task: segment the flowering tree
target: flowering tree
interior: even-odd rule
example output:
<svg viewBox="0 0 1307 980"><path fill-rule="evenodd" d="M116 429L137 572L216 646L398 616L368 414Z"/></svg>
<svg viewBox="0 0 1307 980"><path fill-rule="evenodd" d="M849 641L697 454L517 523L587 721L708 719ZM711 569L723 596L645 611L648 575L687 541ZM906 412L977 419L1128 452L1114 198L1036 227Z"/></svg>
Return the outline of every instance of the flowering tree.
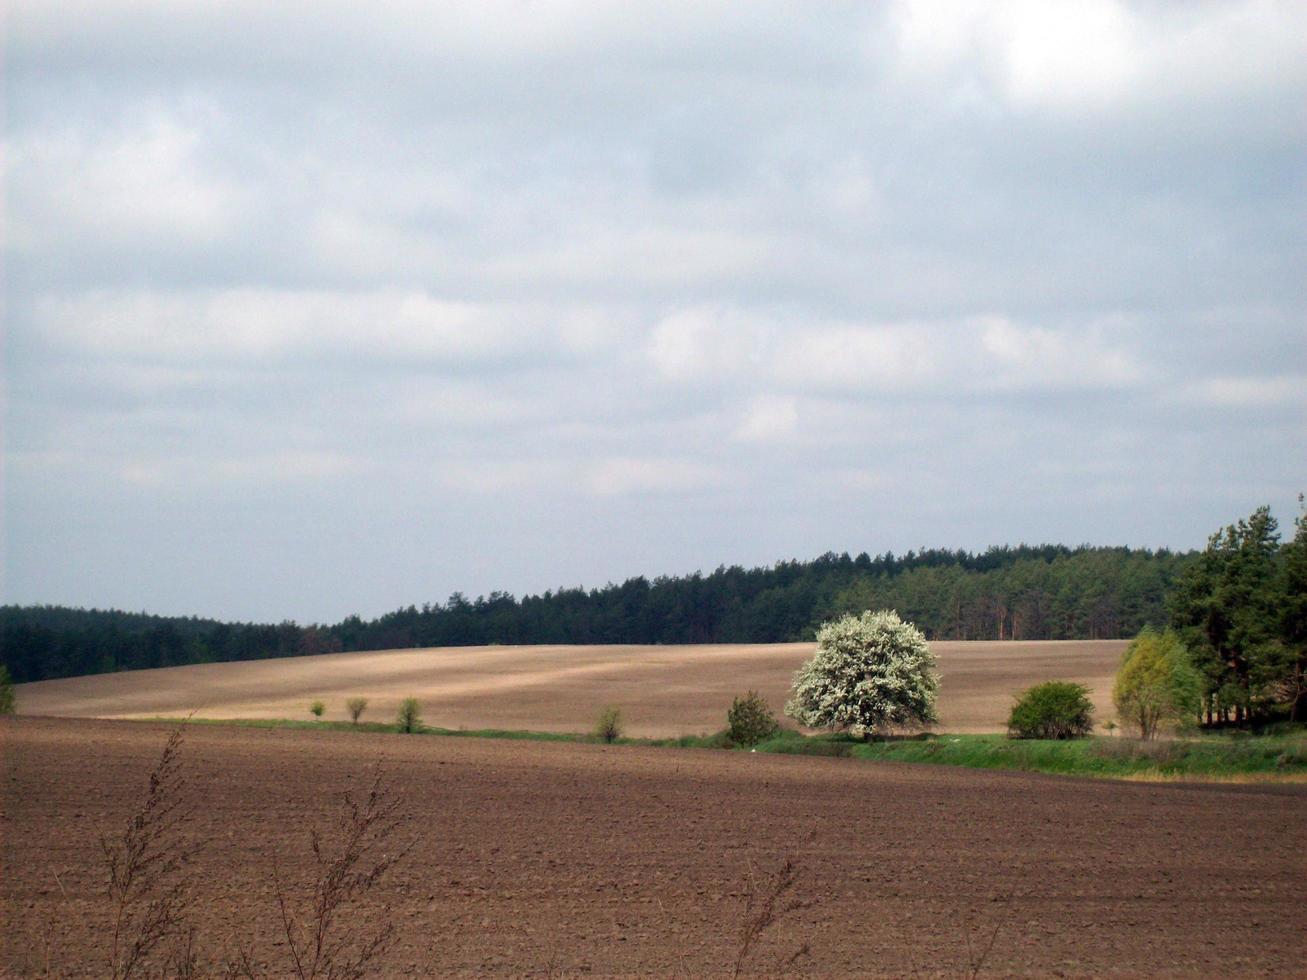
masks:
<svg viewBox="0 0 1307 980"><path fill-rule="evenodd" d="M922 633L910 623L902 621L895 611L865 612L824 624L817 633L817 653L794 674L792 697L786 704L785 712L804 726L846 730L863 737L888 728L919 726L936 720L935 703L938 685L934 658Z"/></svg>

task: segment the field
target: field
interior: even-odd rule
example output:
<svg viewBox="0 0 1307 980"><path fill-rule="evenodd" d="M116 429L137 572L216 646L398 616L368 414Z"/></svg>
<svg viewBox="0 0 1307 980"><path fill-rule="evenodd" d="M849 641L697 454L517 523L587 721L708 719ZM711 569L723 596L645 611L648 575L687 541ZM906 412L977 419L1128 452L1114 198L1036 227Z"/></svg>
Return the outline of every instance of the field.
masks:
<svg viewBox="0 0 1307 980"><path fill-rule="evenodd" d="M754 687L779 711L787 696L793 671L812 653L812 644L775 645L482 647L387 651L181 667L36 682L18 687L18 707L22 714L110 718L182 717L192 712L203 718L309 718L308 703L318 697L327 703L326 719L345 720L345 698L357 695L370 699L365 719L391 721L401 698L418 697L426 723L447 728L490 728L566 732L587 731L602 705L620 705L630 735L662 738L720 730L732 697ZM1091 687L1100 719L1111 717L1110 682L1125 646L1125 642L946 642L933 644L941 672L940 731L991 733L1003 729L1014 692L1039 681L1055 678L1078 681Z"/></svg>
<svg viewBox="0 0 1307 980"><path fill-rule="evenodd" d="M1299 894L1307 873L1307 785L1143 784L857 759L538 741L405 736L387 732L190 725L183 736L185 839L204 847L187 865L204 976L246 947L259 974L290 975L277 904L278 878L295 909L305 909L314 869L310 830L332 831L345 790L363 791L379 763L406 818L390 847L406 854L369 897L338 920L354 936L391 921L397 938L373 971L381 975L732 976L751 891L761 895L786 858L799 870L793 900L743 963L745 975L1302 975L1307 949L1307 909ZM176 668L43 682L18 687L20 717L0 720L0 974L103 977L111 921L100 835L118 833L140 802L171 726L126 718L179 717L310 720L308 701L321 697L337 722L350 695L369 697L368 720L391 721L400 698L418 697L430 725L562 732L586 730L601 704L621 704L634 735L658 737L718 730L732 695L757 687L778 707L809 644L765 646L480 648L382 652ZM982 733L1000 730L1014 691L1051 676L1091 685L1102 718L1122 643L936 643L941 672L941 731ZM986 735L844 748L885 758L939 757L987 751ZM778 963L806 948L788 971Z"/></svg>
<svg viewBox="0 0 1307 980"><path fill-rule="evenodd" d="M388 917L399 939L379 967L385 975L449 974L730 976L752 867L761 879L790 856L799 868L798 909L783 916L746 964L746 972L764 972L805 943L811 951L796 964L805 975L966 975L992 939L982 975L1301 975L1307 947L1307 910L1300 893L1307 876L1307 797L1300 787L1141 785L960 769L706 751L201 726L188 729L183 748L188 800L197 806L187 835L207 845L191 865L202 947L215 959L250 941L266 966L285 973L272 878L273 861L294 902L312 868L309 827L330 827L341 790L360 787L379 758L410 816L395 841L413 848L348 925L359 931ZM108 923L97 834L119 827L139 800L168 731L159 724L20 718L0 722L3 775L3 920L0 972L40 973L46 962L66 975L101 976Z"/></svg>

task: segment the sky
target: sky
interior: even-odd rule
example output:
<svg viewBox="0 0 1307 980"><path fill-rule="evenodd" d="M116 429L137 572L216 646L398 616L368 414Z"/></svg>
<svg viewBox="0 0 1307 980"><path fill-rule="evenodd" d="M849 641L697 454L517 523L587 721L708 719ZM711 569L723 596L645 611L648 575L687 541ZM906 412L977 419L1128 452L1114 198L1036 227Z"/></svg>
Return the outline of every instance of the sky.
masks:
<svg viewBox="0 0 1307 980"><path fill-rule="evenodd" d="M1307 467L1307 3L915 2L805 4L538 2L14 0L4 28L3 602L110 607L257 621L325 621L497 590L521 593L835 553L1053 542L1185 548L1266 503L1291 531Z"/></svg>

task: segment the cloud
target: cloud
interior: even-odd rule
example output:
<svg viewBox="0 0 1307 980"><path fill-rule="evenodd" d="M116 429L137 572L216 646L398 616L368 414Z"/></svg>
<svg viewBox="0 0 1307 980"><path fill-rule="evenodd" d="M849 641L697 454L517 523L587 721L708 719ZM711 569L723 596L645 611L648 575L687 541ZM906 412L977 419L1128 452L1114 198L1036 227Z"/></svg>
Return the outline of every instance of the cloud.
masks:
<svg viewBox="0 0 1307 980"><path fill-rule="evenodd" d="M359 470L358 461L332 451L283 451L237 456L211 457L166 455L121 460L115 468L116 476L124 482L142 488L202 484L214 482L237 485L315 481L333 478Z"/></svg>
<svg viewBox="0 0 1307 980"><path fill-rule="evenodd" d="M1113 343L1099 326L1092 323L1079 330L1020 326L1000 317L984 317L976 321L972 328L978 330L981 349L989 356L988 365L983 362L977 367L995 371L991 382L1001 388L1058 388L1063 389L1132 387L1147 380L1147 373L1132 352L1119 341Z"/></svg>
<svg viewBox="0 0 1307 980"><path fill-rule="evenodd" d="M677 458L639 457L609 457L586 467L584 484L590 493L603 497L643 494L685 493L720 486L727 481L727 473L721 466L697 461Z"/></svg>
<svg viewBox="0 0 1307 980"><path fill-rule="evenodd" d="M657 373L670 382L728 388L736 384L757 384L790 392L943 395L948 392L994 393L1021 390L1069 390L1132 387L1145 381L1148 374L1131 348L1130 325L1099 321L1056 328L1021 324L995 314L946 321L876 324L856 324L783 320L730 309L692 309L668 316L652 328L646 352Z"/></svg>
<svg viewBox="0 0 1307 980"><path fill-rule="evenodd" d="M148 560L199 536L237 615L325 617L463 589L526 588L835 550L1039 539L1198 544L1241 492L1254 506L1300 479L1306 201L1303 182L1307 9L1299 2L901 2L833 8L819 18L785 4L567 2L558 4L299 3L19 0L6 22L6 561L16 600L101 602L133 583L180 611L217 612L184 576L159 576ZM268 561L269 527L315 556L340 543L349 575L321 595L247 586L242 562Z"/></svg>
<svg viewBox="0 0 1307 980"><path fill-rule="evenodd" d="M111 247L134 247L143 239L195 246L217 242L237 228L246 197L239 184L204 167L206 133L219 123L212 117L183 122L157 110L142 113L122 126L76 127L66 124L57 130L22 134L10 144L12 249L34 251L67 245L80 236L90 236Z"/></svg>
<svg viewBox="0 0 1307 980"><path fill-rule="evenodd" d="M937 0L906 0L896 6L894 17L901 69L909 78L963 77L1016 107L1057 112L1100 112L1124 105L1145 106L1219 94L1237 96L1304 79L1303 59L1307 52L1307 15L1300 4L1266 2L1262 0L1156 8L1113 0L1090 0L1061 6L1030 0L954 3Z"/></svg>
<svg viewBox="0 0 1307 980"><path fill-rule="evenodd" d="M1218 376L1185 386L1178 394L1178 399L1184 403L1213 407L1236 409L1260 409L1289 406L1307 409L1307 374L1273 376Z"/></svg>
<svg viewBox="0 0 1307 980"><path fill-rule="evenodd" d="M799 413L796 399L792 397L774 397L764 396L750 400L743 418L735 433L737 439L747 442L766 443L786 439L794 435L798 427Z"/></svg>
<svg viewBox="0 0 1307 980"><path fill-rule="evenodd" d="M94 292L71 297L47 296L38 301L36 314L43 336L69 351L170 361L259 360L289 356L352 356L366 359L395 358L456 362L512 357L525 350L549 346L539 320L517 309L439 299L421 292L377 291L373 292L237 289L233 290Z"/></svg>
<svg viewBox="0 0 1307 980"><path fill-rule="evenodd" d="M718 378L746 371L763 362L772 343L770 325L754 316L731 309L700 307L681 311L664 318L653 327L647 345L647 354L656 370L665 378L675 381Z"/></svg>
<svg viewBox="0 0 1307 980"><path fill-rule="evenodd" d="M565 478L565 469L556 461L536 459L456 459L439 462L434 468L436 482L455 491L467 493L497 495L546 486L553 487Z"/></svg>

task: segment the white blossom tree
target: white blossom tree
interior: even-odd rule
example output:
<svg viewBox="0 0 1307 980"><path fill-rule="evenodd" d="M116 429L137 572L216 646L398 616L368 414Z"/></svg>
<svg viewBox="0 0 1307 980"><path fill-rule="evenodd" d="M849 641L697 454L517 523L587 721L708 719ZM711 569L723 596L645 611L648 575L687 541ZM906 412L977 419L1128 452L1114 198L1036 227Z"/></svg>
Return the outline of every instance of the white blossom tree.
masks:
<svg viewBox="0 0 1307 980"><path fill-rule="evenodd" d="M817 632L817 652L794 675L792 695L784 712L806 727L847 730L861 738L896 727L917 727L937 720L935 703L938 687L934 658L921 631L892 611L864 612L859 616L851 614L823 625Z"/></svg>

